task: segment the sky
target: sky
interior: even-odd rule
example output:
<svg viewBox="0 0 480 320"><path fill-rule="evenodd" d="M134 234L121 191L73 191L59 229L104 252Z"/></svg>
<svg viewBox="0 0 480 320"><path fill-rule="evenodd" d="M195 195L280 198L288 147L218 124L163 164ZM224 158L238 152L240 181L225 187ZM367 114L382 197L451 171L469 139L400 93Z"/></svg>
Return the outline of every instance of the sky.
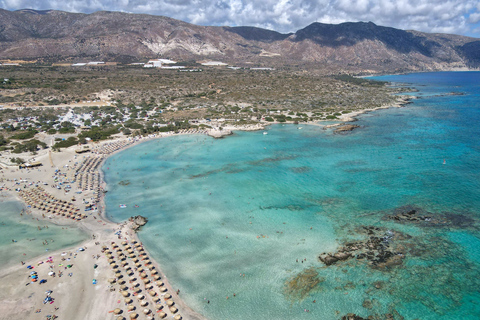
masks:
<svg viewBox="0 0 480 320"><path fill-rule="evenodd" d="M378 25L392 27L407 30L415 30L434 33L448 33L465 35L480 38L480 0L474 0L0 0L0 8L11 10L23 9L27 8L41 10L52 9L73 12L91 13L97 11L118 11L166 16L199 25L222 26L254 26L273 30L284 33L293 32L305 27L314 22L329 23L335 24L344 22L371 21Z"/></svg>

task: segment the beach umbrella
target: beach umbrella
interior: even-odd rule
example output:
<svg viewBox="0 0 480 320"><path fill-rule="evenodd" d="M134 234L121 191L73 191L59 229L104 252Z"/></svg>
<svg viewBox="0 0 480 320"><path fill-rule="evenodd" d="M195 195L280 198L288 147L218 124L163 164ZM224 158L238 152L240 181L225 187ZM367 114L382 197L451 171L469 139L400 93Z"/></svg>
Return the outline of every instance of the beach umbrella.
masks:
<svg viewBox="0 0 480 320"><path fill-rule="evenodd" d="M160 300L161 299L157 296L155 297L154 297L151 299L155 302L159 302Z"/></svg>
<svg viewBox="0 0 480 320"><path fill-rule="evenodd" d="M134 301L133 300L129 298L125 298L124 300L126 304L130 304Z"/></svg>
<svg viewBox="0 0 480 320"><path fill-rule="evenodd" d="M141 273L140 274L141 279L142 278L146 278L147 276L147 274L143 272ZM139 271L141 270L136 270ZM140 267L139 269L141 269Z"/></svg>
<svg viewBox="0 0 480 320"><path fill-rule="evenodd" d="M141 292L141 289L140 288L136 288L135 287L134 292L139 293Z"/></svg>
<svg viewBox="0 0 480 320"><path fill-rule="evenodd" d="M136 270L142 274L140 275L145 274L144 271L144 269L140 267L141 268L139 268Z"/></svg>
<svg viewBox="0 0 480 320"><path fill-rule="evenodd" d="M121 244L125 246L125 245L129 244L125 241L122 241Z"/></svg>
<svg viewBox="0 0 480 320"><path fill-rule="evenodd" d="M138 314L136 313L131 313L130 315L130 319L136 319L138 316Z"/></svg>
<svg viewBox="0 0 480 320"><path fill-rule="evenodd" d="M136 266L138 267L142 265L139 263L135 263L135 267Z"/></svg>
<svg viewBox="0 0 480 320"><path fill-rule="evenodd" d="M150 290L149 293L151 296L155 296L156 294L157 293L153 290Z"/></svg>
<svg viewBox="0 0 480 320"><path fill-rule="evenodd" d="M156 281L155 284L161 287L162 286L165 284L161 281Z"/></svg>
<svg viewBox="0 0 480 320"><path fill-rule="evenodd" d="M142 300L146 297L142 294L140 294L140 296L139 294L137 298L140 300Z"/></svg>
<svg viewBox="0 0 480 320"><path fill-rule="evenodd" d="M132 284L132 287L138 287L139 285L139 283L135 282Z"/></svg>
<svg viewBox="0 0 480 320"><path fill-rule="evenodd" d="M174 318L174 320L181 320L182 318L182 316L178 314L178 316L177 314Z"/></svg>
<svg viewBox="0 0 480 320"><path fill-rule="evenodd" d="M158 275L155 275L152 277L156 280L158 280L162 278Z"/></svg>
<svg viewBox="0 0 480 320"><path fill-rule="evenodd" d="M176 313L178 310L176 307L172 306L168 309L173 313Z"/></svg>
<svg viewBox="0 0 480 320"><path fill-rule="evenodd" d="M137 279L133 276L132 276L130 277L129 278L130 281L134 281Z"/></svg>
<svg viewBox="0 0 480 320"><path fill-rule="evenodd" d="M122 316L119 316L118 315L117 320L123 320L126 319Z"/></svg>
<svg viewBox="0 0 480 320"><path fill-rule="evenodd" d="M114 283L115 281L115 279L113 278L109 278L108 281L110 283Z"/></svg>
<svg viewBox="0 0 480 320"><path fill-rule="evenodd" d="M120 273L122 272L118 269L117 269L113 272L117 274ZM116 265L115 268L117 267Z"/></svg>
<svg viewBox="0 0 480 320"><path fill-rule="evenodd" d="M121 285L120 288L122 290L127 290L128 289L126 285Z"/></svg>
<svg viewBox="0 0 480 320"><path fill-rule="evenodd" d="M114 314L118 315L119 314L123 311L122 310L118 308L114 309Z"/></svg>
<svg viewBox="0 0 480 320"><path fill-rule="evenodd" d="M125 281L123 280L121 280L117 282L121 285L124 285L125 283Z"/></svg>
<svg viewBox="0 0 480 320"><path fill-rule="evenodd" d="M135 258L136 257L135 254L131 253L132 254L129 254L130 259L131 258Z"/></svg>
<svg viewBox="0 0 480 320"><path fill-rule="evenodd" d="M167 288L163 286L162 286L158 289L162 292L166 292L167 290Z"/></svg>
<svg viewBox="0 0 480 320"><path fill-rule="evenodd" d="M153 285L149 284L147 284L146 283L145 288L149 290L153 289Z"/></svg>
<svg viewBox="0 0 480 320"><path fill-rule="evenodd" d="M161 310L163 307L164 306L160 304L156 304L155 307L157 310Z"/></svg>
<svg viewBox="0 0 480 320"><path fill-rule="evenodd" d="M139 261L138 258L133 258L132 260L137 263Z"/></svg>
<svg viewBox="0 0 480 320"><path fill-rule="evenodd" d="M139 304L143 307L144 307L148 305L148 302L144 300Z"/></svg>
<svg viewBox="0 0 480 320"><path fill-rule="evenodd" d="M164 299L166 299L164 300L169 299L173 297L171 295L167 293L167 294L164 295Z"/></svg>
<svg viewBox="0 0 480 320"><path fill-rule="evenodd" d="M129 311L135 310L135 306L131 305L129 305L128 308Z"/></svg>
<svg viewBox="0 0 480 320"><path fill-rule="evenodd" d="M173 306L175 304L173 300L169 300L166 302L169 307Z"/></svg>
<svg viewBox="0 0 480 320"><path fill-rule="evenodd" d="M128 262L124 261L121 262L122 266L128 265Z"/></svg>
<svg viewBox="0 0 480 320"><path fill-rule="evenodd" d="M144 314L148 314L152 311L148 309L144 309L143 312Z"/></svg>
<svg viewBox="0 0 480 320"><path fill-rule="evenodd" d="M158 274L159 273L155 270L151 270L151 274L154 275Z"/></svg>
<svg viewBox="0 0 480 320"><path fill-rule="evenodd" d="M122 296L127 297L130 295L129 292L125 291L123 291L121 292Z"/></svg>
<svg viewBox="0 0 480 320"><path fill-rule="evenodd" d="M158 317L162 319L166 317L166 313L165 312L161 312L157 315L160 316Z"/></svg>

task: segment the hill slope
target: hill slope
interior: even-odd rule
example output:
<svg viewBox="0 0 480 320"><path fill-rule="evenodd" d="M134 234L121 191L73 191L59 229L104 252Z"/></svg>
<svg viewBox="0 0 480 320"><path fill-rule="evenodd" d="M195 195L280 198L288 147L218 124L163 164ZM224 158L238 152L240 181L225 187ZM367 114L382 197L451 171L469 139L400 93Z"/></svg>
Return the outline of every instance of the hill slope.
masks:
<svg viewBox="0 0 480 320"><path fill-rule="evenodd" d="M219 59L226 62L240 64L248 62L273 66L306 64L333 71L373 71L382 72L422 70L438 70L456 68L480 68L480 43L478 39L454 35L422 33L378 26L372 23L344 23L336 25L314 23L292 34L283 34L273 31L251 27L210 27L198 26L166 17L115 12L98 12L91 14L71 13L53 10L39 11L31 10L7 11L0 8L0 59L38 59L46 61L65 61L96 60L127 62L156 57L170 57L178 60Z"/></svg>

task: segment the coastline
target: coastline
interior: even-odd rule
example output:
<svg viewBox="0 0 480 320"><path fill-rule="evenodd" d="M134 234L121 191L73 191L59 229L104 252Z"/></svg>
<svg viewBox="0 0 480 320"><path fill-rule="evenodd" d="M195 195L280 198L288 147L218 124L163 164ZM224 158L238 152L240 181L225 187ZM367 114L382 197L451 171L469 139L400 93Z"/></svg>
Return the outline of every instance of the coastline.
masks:
<svg viewBox="0 0 480 320"><path fill-rule="evenodd" d="M2 190L2 200L22 202L26 214L32 215L32 219L47 220L51 223L61 226L78 228L87 234L89 239L71 247L64 248L24 259L24 266L19 263L3 268L0 272L0 278L3 290L0 294L0 319L9 319L21 317L23 319L38 319L37 310L43 318L47 313L56 315L60 319L103 319L116 307L123 307L123 303L119 305L118 289L114 292L109 291L111 286L107 281L114 275L105 256L102 251L102 246L110 246L113 241L118 245L123 241L131 243L141 243L137 234L130 229L128 221L117 223L108 219L102 194L97 205L101 210L80 221L74 221L61 217L54 216L46 217L37 209L29 209L24 201L15 190ZM150 270L155 270L160 275L166 289L166 293L171 295L183 319L206 319L188 307L175 292L156 261L150 255L146 249L142 248L151 261ZM61 267L54 266L66 256L74 257L71 277L50 277L45 274L49 270L54 270L57 275L62 272ZM13 167L3 168L2 182L26 176L25 172L19 171ZM29 265L34 266L34 271L38 271L39 278L46 278L47 284L30 283L24 278L32 272L25 267ZM71 149L55 153L56 164L66 164L69 158L74 154ZM57 302L52 306L42 304L42 296L47 289L52 290ZM47 174L42 173L55 169L53 168L39 171L30 170L29 180L37 181L40 176L47 179ZM108 156L149 139L139 139L105 156L100 163L99 169ZM68 200L68 198L56 189L46 189L58 198ZM99 170L101 178L100 185L106 187L103 171ZM51 256L53 261L48 270L46 262ZM128 318L126 309L121 315ZM120 230L122 237L115 235ZM96 285L91 284L93 279L97 281ZM45 154L36 158L46 158ZM100 145L113 143L109 141ZM82 252L78 250L84 248Z"/></svg>
<svg viewBox="0 0 480 320"><path fill-rule="evenodd" d="M109 245L114 241L118 244L128 238L129 243L140 242L137 234L130 229L127 222L116 223L108 219L105 209L104 195L103 191L98 203L100 221L90 216L82 221L74 222L58 217L54 217L51 222L63 226L73 226L82 230L88 235L89 239L74 247L66 248L28 259L26 265L46 260L52 256L55 260L59 259L63 253L72 254L76 247L89 248L82 252L76 252L79 259L75 261L80 273L75 279L67 278L63 281L57 281L58 291L66 301L59 301L60 309L55 312L62 319L102 319L106 317L109 311L118 306L117 293L108 292L108 279L112 272L101 249L102 245ZM35 311L40 300L39 296L47 287L35 288L33 296L37 296L34 303L29 307L24 305L33 303L31 296L26 296L32 286L28 287L29 290L18 290L23 287L24 277L29 273L27 269L15 265L0 270L0 278L3 284L3 291L0 295L3 307L0 307L0 319L6 319L19 314L20 309L23 313L24 319L37 319ZM187 306L181 298L175 292L162 271L158 262L150 258L153 265L160 275L167 289L167 293L171 294L182 315L186 319L207 319ZM236 130L252 131L257 130L264 130L266 125L275 124L262 122L256 125L240 126L226 126L221 130L207 130L203 132L215 138L220 138L231 134ZM98 166L100 169L108 157L145 141L175 135L173 134L160 134L130 140L119 148L105 155ZM355 117L364 113L392 107L403 107L410 99L402 98L393 105L357 111L344 115L338 120L343 122L356 121ZM58 168L64 168L75 154L73 146L58 153L54 153L55 161L50 160L51 164L56 163ZM3 173L3 179L12 179L18 176L19 170L12 170L11 166L3 170L11 172ZM100 178L99 182L102 189L107 188L103 171L99 169ZM126 140L126 138L99 143L96 148ZM8 195L25 205L16 192L9 190ZM68 200L68 196L54 189L55 197ZM43 218L39 210L31 210L32 217ZM42 159L46 167L48 162L46 153L35 158ZM47 178L47 174L41 174L40 169L34 179ZM114 234L118 231L122 231L122 240ZM199 132L184 131L178 134L194 134ZM92 278L97 280L98 285L92 285ZM100 259L92 259L96 255L101 255ZM92 264L99 264L96 269L92 268ZM324 128L341 125L339 124L325 126ZM320 125L317 123L305 123L309 125ZM148 250L144 248L145 253L150 257ZM99 226L98 221L104 222ZM33 168L29 172L36 172Z"/></svg>

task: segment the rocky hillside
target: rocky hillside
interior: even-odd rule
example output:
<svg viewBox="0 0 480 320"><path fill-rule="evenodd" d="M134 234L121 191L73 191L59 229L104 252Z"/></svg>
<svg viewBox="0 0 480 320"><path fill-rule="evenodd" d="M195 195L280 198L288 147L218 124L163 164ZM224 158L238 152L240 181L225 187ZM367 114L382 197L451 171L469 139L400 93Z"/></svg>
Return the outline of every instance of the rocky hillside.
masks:
<svg viewBox="0 0 480 320"><path fill-rule="evenodd" d="M306 65L334 72L340 71L365 72L384 72L420 70L440 70L456 68L480 68L480 39L455 35L422 33L378 26L373 23L344 23L336 25L314 23L292 34L283 34L273 31L251 27L207 27L194 25L166 17L115 12L101 12L86 14L51 11L20 10L13 12L0 9L0 59L33 59L47 62L100 60L104 61L131 62L159 57L168 57L180 61L214 59L237 65L248 64L271 66Z"/></svg>

